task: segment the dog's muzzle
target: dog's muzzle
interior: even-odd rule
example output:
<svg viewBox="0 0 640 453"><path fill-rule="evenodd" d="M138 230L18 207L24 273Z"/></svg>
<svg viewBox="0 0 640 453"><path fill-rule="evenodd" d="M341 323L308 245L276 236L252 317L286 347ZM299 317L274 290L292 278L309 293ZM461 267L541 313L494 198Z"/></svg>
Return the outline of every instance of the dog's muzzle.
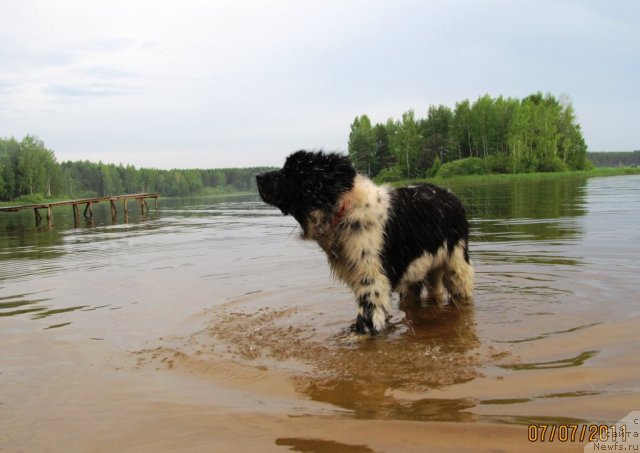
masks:
<svg viewBox="0 0 640 453"><path fill-rule="evenodd" d="M256 180L259 194L263 201L267 203L278 207L279 201L279 172L274 172L264 173L256 176Z"/></svg>

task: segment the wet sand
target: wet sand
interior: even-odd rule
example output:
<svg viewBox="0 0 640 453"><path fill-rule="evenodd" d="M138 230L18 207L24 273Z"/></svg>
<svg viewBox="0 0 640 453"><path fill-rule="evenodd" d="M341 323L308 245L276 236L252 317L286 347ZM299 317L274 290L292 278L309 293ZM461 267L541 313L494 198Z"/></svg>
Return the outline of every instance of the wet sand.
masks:
<svg viewBox="0 0 640 453"><path fill-rule="evenodd" d="M169 209L160 217L130 225L64 231L56 244L39 248L44 257L31 257L33 245L24 248L24 256L6 258L0 285L0 451L259 451L581 451L586 442L528 442L528 424L613 423L640 406L640 335L637 285L629 282L637 270L637 256L620 241L588 241L605 229L584 227L580 234L549 240L522 240L522 231L482 229L476 232L472 253L477 273L475 305L466 308L396 300L390 331L376 337L354 335L348 327L356 315L351 293L331 278L323 255L311 244L297 240L295 225L271 212L250 213L254 206L230 204L216 213L207 212L186 218ZM518 240L494 241L490 234L518 234ZM573 218L549 222L552 228L576 224Z"/></svg>

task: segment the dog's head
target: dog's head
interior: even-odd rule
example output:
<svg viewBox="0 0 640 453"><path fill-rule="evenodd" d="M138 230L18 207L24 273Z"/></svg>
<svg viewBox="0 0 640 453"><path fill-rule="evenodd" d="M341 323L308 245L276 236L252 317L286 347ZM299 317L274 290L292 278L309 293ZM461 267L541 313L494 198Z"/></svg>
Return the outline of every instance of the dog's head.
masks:
<svg viewBox="0 0 640 453"><path fill-rule="evenodd" d="M356 173L349 159L345 156L336 153L310 152L301 150L290 155L286 160L283 169L262 174L257 176L257 184L260 196L267 203L280 209L284 215L293 215L304 229L307 215L312 211L319 209L329 211L334 210L341 195L353 188L353 181Z"/></svg>

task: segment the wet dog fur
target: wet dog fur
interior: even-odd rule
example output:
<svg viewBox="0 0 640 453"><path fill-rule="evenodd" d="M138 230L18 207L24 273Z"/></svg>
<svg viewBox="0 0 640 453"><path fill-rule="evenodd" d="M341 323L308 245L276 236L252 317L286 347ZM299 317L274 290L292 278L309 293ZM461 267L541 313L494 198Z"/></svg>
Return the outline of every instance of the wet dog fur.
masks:
<svg viewBox="0 0 640 453"><path fill-rule="evenodd" d="M357 174L348 157L335 153L297 151L288 157L282 169L256 176L260 197L267 203L280 209L284 215L291 215L300 223L303 238L315 240L326 253L332 272L353 290L359 307L354 329L359 332L379 332L385 328L391 307L391 292L396 291L403 297L419 298L424 287L428 292L428 298L435 301L443 300L445 288L452 303L465 303L471 301L473 290L473 273L468 254L468 225L464 207L458 199L448 191L431 184L421 184L397 188L378 186L365 176Z"/></svg>

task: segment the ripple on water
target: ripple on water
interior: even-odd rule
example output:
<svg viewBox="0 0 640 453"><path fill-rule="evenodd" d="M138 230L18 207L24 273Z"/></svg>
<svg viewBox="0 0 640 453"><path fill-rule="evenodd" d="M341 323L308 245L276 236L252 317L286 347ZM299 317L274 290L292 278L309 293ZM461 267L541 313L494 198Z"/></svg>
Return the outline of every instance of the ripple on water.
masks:
<svg viewBox="0 0 640 453"><path fill-rule="evenodd" d="M177 356L175 346L148 351L158 360L171 361L171 368L190 367L194 359L215 364L227 360L265 369L279 369L290 376L299 392L314 400L347 410L356 418L387 418L413 420L470 420L475 417L466 411L477 404L466 398L442 399L427 398L429 390L470 381L482 375L481 367L505 358L509 353L481 344L475 332L474 308L443 305L415 306L398 301L402 309L394 309L390 330L377 336L354 334L346 322L355 314L349 296L340 290L330 290L334 297L327 298L327 289L319 288L315 291L306 288L253 292L231 300L222 306L209 310L207 316L212 320L206 329L179 343Z"/></svg>

